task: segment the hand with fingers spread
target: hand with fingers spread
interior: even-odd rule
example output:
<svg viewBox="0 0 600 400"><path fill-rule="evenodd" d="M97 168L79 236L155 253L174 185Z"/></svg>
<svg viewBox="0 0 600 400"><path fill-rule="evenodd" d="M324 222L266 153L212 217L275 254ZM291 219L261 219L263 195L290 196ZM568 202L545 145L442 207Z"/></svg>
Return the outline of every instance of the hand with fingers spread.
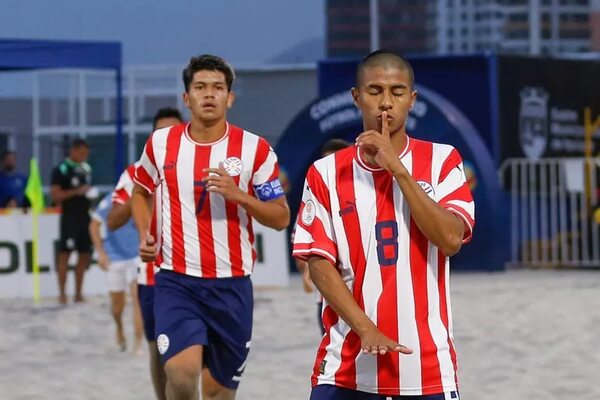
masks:
<svg viewBox="0 0 600 400"><path fill-rule="evenodd" d="M390 173L394 174L402 168L402 165L390 139L388 120L388 116L386 110L381 114L382 128L380 133L374 130L366 131L359 135L356 141L361 151L366 157L368 161L373 162Z"/></svg>
<svg viewBox="0 0 600 400"><path fill-rule="evenodd" d="M407 347L396 342L385 335L374 326L371 329L360 335L362 353L376 355L378 354L383 355L387 353L396 352L404 354L412 354L413 351Z"/></svg>
<svg viewBox="0 0 600 400"><path fill-rule="evenodd" d="M145 238L140 242L139 250L140 254L140 258L145 262L151 262L155 260L157 251L157 244L154 237L148 233Z"/></svg>
<svg viewBox="0 0 600 400"><path fill-rule="evenodd" d="M219 168L207 168L202 170L208 175L202 178L206 185L205 187L207 191L221 194L226 200L232 201L238 203L240 202L244 195L243 191L239 187L234 180L226 171L223 166L223 163L219 163Z"/></svg>

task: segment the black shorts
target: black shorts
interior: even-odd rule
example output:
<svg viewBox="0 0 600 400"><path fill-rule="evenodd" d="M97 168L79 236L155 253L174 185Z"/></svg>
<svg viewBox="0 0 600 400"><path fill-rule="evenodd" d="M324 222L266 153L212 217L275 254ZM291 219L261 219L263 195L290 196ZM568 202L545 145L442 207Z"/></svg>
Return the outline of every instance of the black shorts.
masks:
<svg viewBox="0 0 600 400"><path fill-rule="evenodd" d="M59 251L64 252L76 251L82 253L91 253L92 245L89 233L89 226L90 220L89 216L78 218L69 216L67 217L63 215L60 220L60 228Z"/></svg>

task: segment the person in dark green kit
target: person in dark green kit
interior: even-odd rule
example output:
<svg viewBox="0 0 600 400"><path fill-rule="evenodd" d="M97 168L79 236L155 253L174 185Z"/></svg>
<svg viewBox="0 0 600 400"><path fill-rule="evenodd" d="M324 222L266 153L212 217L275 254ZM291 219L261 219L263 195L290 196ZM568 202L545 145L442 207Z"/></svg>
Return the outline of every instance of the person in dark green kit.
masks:
<svg viewBox="0 0 600 400"><path fill-rule="evenodd" d="M59 303L66 304L67 300L65 289L68 259L72 251L78 251L78 259L75 272L75 303L84 301L82 290L84 274L91 260L91 241L88 229L90 218L89 212L91 201L86 195L91 187L91 168L86 162L89 155L89 147L86 141L82 139L75 139L71 144L68 157L53 169L51 181L51 197L54 202L61 207L59 250L57 261L57 267L59 290Z"/></svg>

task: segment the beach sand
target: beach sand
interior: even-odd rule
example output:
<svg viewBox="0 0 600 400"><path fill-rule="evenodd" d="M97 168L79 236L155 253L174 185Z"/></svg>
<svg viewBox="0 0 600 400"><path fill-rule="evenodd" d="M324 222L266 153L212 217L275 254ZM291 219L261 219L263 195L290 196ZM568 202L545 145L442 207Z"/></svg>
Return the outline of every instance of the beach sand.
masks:
<svg viewBox="0 0 600 400"><path fill-rule="evenodd" d="M600 398L600 271L511 270L497 273L452 273L451 286L455 340L458 353L462 400L541 400L562 399L592 400ZM58 307L52 298L37 307L27 300L4 300L0 302L0 400L32 399L150 400L153 396L147 365L147 349L142 356L119 352L113 340L114 331L106 296L88 298L87 303ZM293 400L308 400L310 374L319 340L314 297L302 292L300 279L296 275L288 288L255 290L255 325L250 356L237 398L243 400L280 399ZM132 341L129 305L126 314L130 346Z"/></svg>

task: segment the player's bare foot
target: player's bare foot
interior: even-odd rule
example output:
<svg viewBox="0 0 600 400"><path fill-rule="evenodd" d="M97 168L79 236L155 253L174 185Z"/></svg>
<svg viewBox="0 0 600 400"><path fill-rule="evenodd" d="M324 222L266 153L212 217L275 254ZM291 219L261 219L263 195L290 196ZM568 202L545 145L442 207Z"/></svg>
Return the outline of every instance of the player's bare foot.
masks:
<svg viewBox="0 0 600 400"><path fill-rule="evenodd" d="M74 299L74 302L79 303L84 303L86 301L84 297L81 295L76 295Z"/></svg>
<svg viewBox="0 0 600 400"><path fill-rule="evenodd" d="M138 356L142 356L144 353L142 343L141 341L136 340L133 347L133 355Z"/></svg>
<svg viewBox="0 0 600 400"><path fill-rule="evenodd" d="M122 331L117 330L116 335L116 340L118 347L121 352L125 352L127 350L126 339Z"/></svg>
<svg viewBox="0 0 600 400"><path fill-rule="evenodd" d="M58 299L58 303L61 305L66 305L67 303L67 296L63 294L64 295L59 295Z"/></svg>

